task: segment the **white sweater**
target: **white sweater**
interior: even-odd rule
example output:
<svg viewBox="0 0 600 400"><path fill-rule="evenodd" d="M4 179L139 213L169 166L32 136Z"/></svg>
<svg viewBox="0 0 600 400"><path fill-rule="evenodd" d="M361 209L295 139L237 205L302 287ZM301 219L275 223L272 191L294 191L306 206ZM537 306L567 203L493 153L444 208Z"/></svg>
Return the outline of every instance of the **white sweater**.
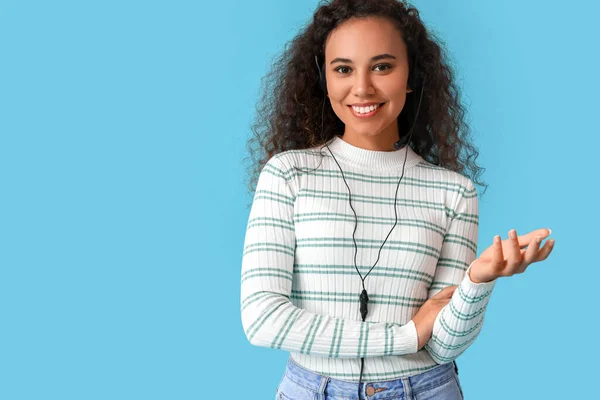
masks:
<svg viewBox="0 0 600 400"><path fill-rule="evenodd" d="M265 165L260 174L248 220L242 260L241 283L241 322L250 344L289 351L293 360L305 368L333 378L358 382L361 357L365 357L363 381L390 380L422 373L440 364L452 362L472 344L482 328L485 310L497 280L477 284L471 281L466 271L477 256L478 226L478 199L476 190L470 178L427 162L409 147L389 152L357 148L336 135L328 144L341 167L351 192L352 205L358 217L355 239L358 247L356 262L363 278L378 261L364 281L369 298L367 319L363 323L359 310L359 298L363 286L354 264L355 251L353 237L355 218L349 203L349 194L339 169L327 147L286 151L273 156ZM448 285L458 285L450 301L436 317L431 340L417 352L418 339L413 317L426 300ZM404 175L398 189L397 202L398 222L386 242L377 261L379 248L395 222L394 197L407 151ZM306 170L313 172L298 172L293 166Z"/></svg>

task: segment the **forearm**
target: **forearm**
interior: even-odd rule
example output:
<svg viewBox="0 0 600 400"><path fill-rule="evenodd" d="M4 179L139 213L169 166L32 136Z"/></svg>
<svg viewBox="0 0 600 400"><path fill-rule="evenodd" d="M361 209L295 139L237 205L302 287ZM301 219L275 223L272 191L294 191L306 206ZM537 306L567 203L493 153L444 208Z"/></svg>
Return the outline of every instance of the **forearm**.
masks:
<svg viewBox="0 0 600 400"><path fill-rule="evenodd" d="M295 306L285 296L271 292L259 292L247 297L249 300L242 304L242 323L247 337L252 345L274 348L322 357L353 358L385 356L408 354L417 352L418 339L416 328L412 320L404 326L396 323L362 321L339 318L313 313Z"/></svg>
<svg viewBox="0 0 600 400"><path fill-rule="evenodd" d="M474 342L482 328L486 309L493 289L497 280L481 283L474 282L469 278L470 266L465 276L454 293L449 303L442 308L435 321L431 338L424 347L438 364L448 363L454 360L461 354Z"/></svg>

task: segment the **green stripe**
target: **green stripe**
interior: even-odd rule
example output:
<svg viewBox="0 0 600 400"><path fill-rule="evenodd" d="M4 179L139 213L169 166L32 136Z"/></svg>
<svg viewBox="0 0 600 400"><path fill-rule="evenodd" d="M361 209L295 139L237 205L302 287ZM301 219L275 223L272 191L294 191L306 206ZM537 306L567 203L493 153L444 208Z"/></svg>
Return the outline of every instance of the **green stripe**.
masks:
<svg viewBox="0 0 600 400"><path fill-rule="evenodd" d="M297 308L294 315L294 319L287 328L285 332L281 338L277 347L279 350L283 344L283 342L287 336L290 331L292 327L300 317L301 312L302 314L302 310L301 308Z"/></svg>
<svg viewBox="0 0 600 400"><path fill-rule="evenodd" d="M361 351L363 336L363 332L365 325L366 324L362 323L360 328L359 341L357 351L357 357L361 357Z"/></svg>
<svg viewBox="0 0 600 400"><path fill-rule="evenodd" d="M321 296L325 297L330 296L338 298L341 300L349 299L359 301L360 294L352 292L328 291L301 290L297 289L292 289L290 294L299 296L310 295ZM369 294L369 303L373 300L378 300L380 301L385 299L404 300L423 303L427 300L422 298L414 297L391 295L381 294L374 293L376 294Z"/></svg>
<svg viewBox="0 0 600 400"><path fill-rule="evenodd" d="M248 222L247 229L252 227L265 226L282 228L294 231L294 224L290 221L278 218L264 217L252 217Z"/></svg>
<svg viewBox="0 0 600 400"><path fill-rule="evenodd" d="M305 337L304 341L300 350L300 353L302 353L306 354L305 351L306 346L308 343L310 339L313 329L315 326L316 322L318 319L319 315L314 315L309 328L308 332Z"/></svg>
<svg viewBox="0 0 600 400"><path fill-rule="evenodd" d="M306 354L310 354L313 345L316 337L317 332L324 318L322 315L318 315L318 318L314 329L310 341L306 350Z"/></svg>
<svg viewBox="0 0 600 400"><path fill-rule="evenodd" d="M338 338L337 346L335 356L338 357L339 357L341 344L343 336L344 327L345 323L345 320L342 320L341 323L340 332Z"/></svg>
<svg viewBox="0 0 600 400"><path fill-rule="evenodd" d="M453 221L461 221L471 223L477 225L479 225L479 218L477 214L468 214L464 213L466 214L457 214L453 219Z"/></svg>
<svg viewBox="0 0 600 400"><path fill-rule="evenodd" d="M354 265L344 264L294 264L293 274L307 273L340 274L356 274L356 268ZM368 276L374 276L374 274L379 274L379 276L394 277L410 278L414 280L419 280L425 282L431 282L434 278L434 276L425 272L405 268L391 267L386 267L377 265ZM363 271L367 272L372 267L360 265L358 267L359 271ZM415 275L419 277L409 277L409 275Z"/></svg>
<svg viewBox="0 0 600 400"><path fill-rule="evenodd" d="M294 215L294 222L298 223L302 222L319 221L341 221L354 222L358 220L359 224L388 225L392 225L396 220L395 218L367 216L357 216L357 218L352 215L346 213L326 212L311 212L309 213L298 213ZM407 226L422 227L440 234L442 237L446 232L446 228L432 222L419 219L399 218L397 222L397 226Z"/></svg>
<svg viewBox="0 0 600 400"><path fill-rule="evenodd" d="M338 333L338 328L340 321L340 319L336 319L335 322L334 332L333 334L332 341L330 346L329 357L333 357L336 342L336 338Z"/></svg>
<svg viewBox="0 0 600 400"><path fill-rule="evenodd" d="M356 303L359 302L355 299L349 299L330 298L325 296L311 295L294 295L294 294L289 297L293 300L312 301L324 301L328 302L349 303ZM423 301L411 303L406 301L398 300L399 301L391 300L372 300L369 294L369 304L392 305L399 305L414 308L419 308L423 305Z"/></svg>
<svg viewBox="0 0 600 400"><path fill-rule="evenodd" d="M479 325L482 323L482 319L476 324L472 327L465 331L458 331L453 329L449 326L445 320L443 313L440 319L440 324L447 333L451 336L458 337L462 337L470 335L473 332L478 329Z"/></svg>
<svg viewBox="0 0 600 400"><path fill-rule="evenodd" d="M462 245L469 248L470 249L475 253L477 252L477 243L467 238L460 235L452 234L447 234L444 239L442 246L446 245L446 243L454 243Z"/></svg>
<svg viewBox="0 0 600 400"><path fill-rule="evenodd" d="M363 342L363 346L362 353L361 357L367 357L367 351L368 341L370 326L372 323L373 322L365 321L363 325L364 325L365 336Z"/></svg>
<svg viewBox="0 0 600 400"><path fill-rule="evenodd" d="M284 303L276 304L273 308L273 306L269 307L273 309L256 320L254 322L248 329L248 338L250 342L255 335L260 329L268 318L278 309L282 306L283 306L290 303L287 302L282 302Z"/></svg>
<svg viewBox="0 0 600 400"><path fill-rule="evenodd" d="M241 304L242 305L241 310L242 311L251 304L265 297L269 297L277 294L270 292L257 292L250 295L243 300Z"/></svg>
<svg viewBox="0 0 600 400"><path fill-rule="evenodd" d="M371 205L377 204L394 205L395 200L398 205L411 206L422 209L431 209L449 212L450 209L439 203L426 201L400 198L396 199L388 197L362 195L360 194L352 194L351 198L353 202L362 202ZM298 193L298 197L303 197L321 199L328 199L339 200L347 203L349 199L348 192L322 191L318 191L313 189L303 188L303 190Z"/></svg>
<svg viewBox="0 0 600 400"><path fill-rule="evenodd" d="M293 276L292 272L286 270L281 268L258 267L254 268L249 268L241 274L242 278L247 275L256 273L257 272L274 272L287 275L291 278Z"/></svg>
<svg viewBox="0 0 600 400"><path fill-rule="evenodd" d="M287 201L284 199L280 199L271 194L266 194L264 190L258 189L254 198L254 202L261 199L268 200L273 202L277 202L288 206L292 206L294 205L293 200ZM287 197L287 196L279 195L280 196L288 198ZM270 192L273 193L275 192Z"/></svg>
<svg viewBox="0 0 600 400"><path fill-rule="evenodd" d="M302 270L294 270L294 274L306 274L329 275L337 275L356 276L356 270L353 265L351 270L349 265L348 270L344 271L344 270L337 269L323 268L322 270L318 268ZM409 280L417 281L421 281L425 283L429 286L431 283L431 279L426 279L417 277L413 277L409 275L401 273L389 273L378 271L379 266L376 266L369 274L369 276L376 276L398 278L403 278ZM363 269L367 267L360 268L359 266L359 271L363 270ZM364 272L368 272L368 269Z"/></svg>
<svg viewBox="0 0 600 400"><path fill-rule="evenodd" d="M449 308L454 316L458 319L465 320L469 320L474 318L480 315L484 312L485 312L486 308L485 306L483 307L471 314L466 314L461 312L457 309L456 308L453 302L449 302L450 307Z"/></svg>
<svg viewBox="0 0 600 400"><path fill-rule="evenodd" d="M466 347L466 346L474 341L478 336L476 335L466 341L465 343L461 344L461 347L464 347L464 349L451 357L446 357L442 356L434 350L427 344L424 346L428 351L430 355L440 363L444 363L453 361L454 360L464 352L468 347Z"/></svg>
<svg viewBox="0 0 600 400"><path fill-rule="evenodd" d="M319 168L310 172L311 175L317 177L325 177L335 179L346 179L346 181L352 181L375 184L387 185L397 185L400 177L392 174L381 175L369 174L365 174L352 171L344 171L343 176L339 169L331 169ZM411 186L425 188L430 188L443 189L451 192L455 192L459 193L468 192L467 188L459 183L443 181L421 179L408 176L403 176L400 186ZM284 174L287 180L304 174L305 172L299 171L291 168L284 173L280 170L282 177Z"/></svg>
<svg viewBox="0 0 600 400"><path fill-rule="evenodd" d="M282 274L274 273L255 273L257 274L249 275L247 276L242 279L241 280L242 283L249 279L256 278L274 277L281 278L291 281L294 280L290 277Z"/></svg>
<svg viewBox="0 0 600 400"><path fill-rule="evenodd" d="M458 292L462 300L467 303L474 304L472 303L477 303L483 300L488 297L491 293L492 289L479 296L472 297L467 295L464 291L462 285L458 285Z"/></svg>
<svg viewBox="0 0 600 400"><path fill-rule="evenodd" d="M435 363L434 364L422 367L413 368L382 372L368 373L363 372L363 380L379 380L399 378L411 374L424 372L430 370L439 365ZM322 371L313 369L313 371L319 374L328 376L335 379L350 379L354 378L358 381L359 373L344 373L328 371Z"/></svg>
<svg viewBox="0 0 600 400"><path fill-rule="evenodd" d="M352 238L341 238L333 237L331 238L298 238L296 241L296 248L354 248L354 243ZM386 250L401 250L414 253L427 255L438 259L440 250L431 246L416 242L396 241L386 241ZM380 240L361 239L355 238L357 248L378 249L382 246ZM318 243L323 241L342 242L346 243ZM371 242L373 244L359 244L359 243Z"/></svg>
<svg viewBox="0 0 600 400"><path fill-rule="evenodd" d="M470 265L463 260L450 258L443 257L440 257L438 260L437 267L443 266L444 267L448 267L461 269L465 272L468 267Z"/></svg>
<svg viewBox="0 0 600 400"><path fill-rule="evenodd" d="M478 331L473 337L462 343L457 345L448 345L443 342L442 341L437 335L432 335L431 340L441 347L442 348L446 350L457 350L470 344L477 336Z"/></svg>
<svg viewBox="0 0 600 400"><path fill-rule="evenodd" d="M283 342L283 338L279 344L276 342L278 341L280 336L285 330L287 328L292 325L292 319L293 321L295 315L297 315L300 310L296 309L290 313L285 321L285 322L275 337L275 338L271 344L271 347L277 348L281 348L281 343Z"/></svg>
<svg viewBox="0 0 600 400"><path fill-rule="evenodd" d="M273 165L273 163L266 163L261 171L261 173L263 172L267 173L276 177L282 178L287 181L286 174L283 170Z"/></svg>
<svg viewBox="0 0 600 400"><path fill-rule="evenodd" d="M244 250L243 257L250 253L257 251L271 251L285 254L289 255L293 257L294 255L294 247L289 246L278 243L264 242L256 243L247 245Z"/></svg>

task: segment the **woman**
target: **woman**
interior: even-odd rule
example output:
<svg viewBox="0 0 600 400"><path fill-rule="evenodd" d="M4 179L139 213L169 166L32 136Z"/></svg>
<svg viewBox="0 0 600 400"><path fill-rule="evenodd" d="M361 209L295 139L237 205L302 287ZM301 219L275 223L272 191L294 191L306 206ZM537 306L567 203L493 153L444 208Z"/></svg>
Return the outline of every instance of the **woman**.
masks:
<svg viewBox="0 0 600 400"><path fill-rule="evenodd" d="M425 28L416 9L395 0L341 1L320 5L311 24L292 41L266 82L271 85L254 129L256 139L267 153L258 180L246 232L242 265L241 316L246 337L254 345L290 351L287 368L277 389L278 399L462 399L455 359L471 345L482 329L484 314L497 278L521 273L532 263L546 259L552 249L552 239L540 248L540 242L551 233L545 228L517 237L514 229L503 242L497 235L492 245L476 259L478 232L478 196L472 179L461 174L467 167L478 172L476 165L459 159L460 151L477 152L469 140L452 72L444 60L442 50Z"/></svg>

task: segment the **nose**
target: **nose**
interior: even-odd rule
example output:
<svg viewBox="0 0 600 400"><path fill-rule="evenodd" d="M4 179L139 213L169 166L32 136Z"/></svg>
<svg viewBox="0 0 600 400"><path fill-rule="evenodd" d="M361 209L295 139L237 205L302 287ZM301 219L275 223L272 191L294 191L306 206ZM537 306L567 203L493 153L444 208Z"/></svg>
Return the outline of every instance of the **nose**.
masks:
<svg viewBox="0 0 600 400"><path fill-rule="evenodd" d="M355 74L354 89L354 94L358 97L363 97L374 94L375 91L372 82L369 69L362 72L358 72Z"/></svg>

